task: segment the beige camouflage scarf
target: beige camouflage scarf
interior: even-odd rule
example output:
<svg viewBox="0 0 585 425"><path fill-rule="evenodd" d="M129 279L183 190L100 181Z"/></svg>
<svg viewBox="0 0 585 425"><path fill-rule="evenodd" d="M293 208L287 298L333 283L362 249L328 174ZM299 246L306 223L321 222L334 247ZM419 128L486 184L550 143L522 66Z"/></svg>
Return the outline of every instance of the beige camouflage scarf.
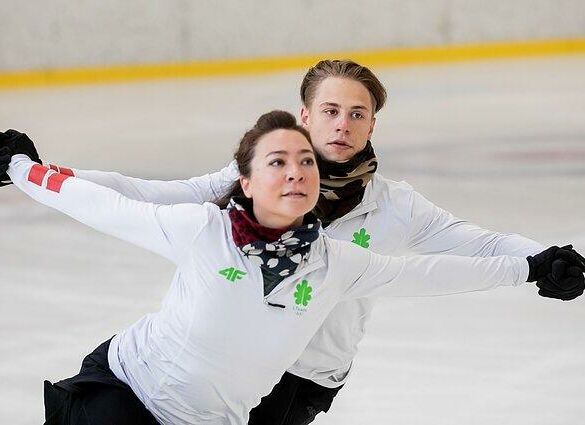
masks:
<svg viewBox="0 0 585 425"><path fill-rule="evenodd" d="M320 175L320 196L314 211L325 227L335 220L347 214L361 202L367 185L372 178L377 168L378 163L371 142L368 141L365 148L348 161L343 163L328 161L320 157L318 159L318 164Z"/></svg>

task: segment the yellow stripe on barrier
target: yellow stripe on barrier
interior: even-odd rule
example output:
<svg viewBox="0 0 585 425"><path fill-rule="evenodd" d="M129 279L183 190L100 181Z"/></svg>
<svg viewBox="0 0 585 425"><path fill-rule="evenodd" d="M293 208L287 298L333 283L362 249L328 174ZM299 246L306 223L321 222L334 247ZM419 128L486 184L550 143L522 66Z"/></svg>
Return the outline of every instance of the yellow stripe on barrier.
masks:
<svg viewBox="0 0 585 425"><path fill-rule="evenodd" d="M0 73L0 89L42 86L121 82L155 79L209 77L217 76L262 74L307 68L323 58L349 58L368 66L401 66L418 64L478 60L505 58L515 58L573 54L585 54L585 39L569 39L561 40L516 42L391 49L363 51L330 52L321 54L235 60L198 61L172 64L134 65L92 68L43 70Z"/></svg>

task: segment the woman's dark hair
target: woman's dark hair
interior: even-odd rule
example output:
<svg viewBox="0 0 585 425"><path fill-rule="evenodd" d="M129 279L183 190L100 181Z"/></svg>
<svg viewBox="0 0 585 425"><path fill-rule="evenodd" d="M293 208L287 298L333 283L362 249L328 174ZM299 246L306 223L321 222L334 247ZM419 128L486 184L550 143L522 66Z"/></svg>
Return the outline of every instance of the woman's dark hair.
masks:
<svg viewBox="0 0 585 425"><path fill-rule="evenodd" d="M284 129L298 131L311 143L310 135L307 130L297 124L295 117L288 112L279 110L274 110L260 116L253 128L247 131L242 138L234 155L238 167L241 175L249 178L251 170L250 166L255 153L255 148L259 139L263 136L275 130ZM223 196L214 202L221 208L225 208L229 204L229 200L234 196L244 196L244 194L239 181L235 181L232 185L227 193Z"/></svg>

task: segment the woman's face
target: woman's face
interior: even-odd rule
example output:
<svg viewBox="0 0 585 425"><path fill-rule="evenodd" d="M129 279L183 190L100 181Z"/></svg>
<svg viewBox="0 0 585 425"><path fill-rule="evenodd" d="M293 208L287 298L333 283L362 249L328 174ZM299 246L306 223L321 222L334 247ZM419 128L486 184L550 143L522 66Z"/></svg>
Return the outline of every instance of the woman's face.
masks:
<svg viewBox="0 0 585 425"><path fill-rule="evenodd" d="M319 194L319 175L312 146L303 134L295 130L279 129L263 135L257 142L254 155L251 163L249 178L242 176L240 182L245 195L253 200L253 208L256 218L260 224L272 228L282 228L301 225L304 215L313 209L316 204Z"/></svg>

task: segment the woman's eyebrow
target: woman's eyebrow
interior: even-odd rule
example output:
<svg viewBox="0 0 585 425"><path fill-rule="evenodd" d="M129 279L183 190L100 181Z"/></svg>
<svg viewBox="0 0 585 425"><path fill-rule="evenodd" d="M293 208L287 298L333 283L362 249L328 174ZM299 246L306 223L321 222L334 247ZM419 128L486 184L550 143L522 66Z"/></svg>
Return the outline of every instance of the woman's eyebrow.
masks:
<svg viewBox="0 0 585 425"><path fill-rule="evenodd" d="M288 155L289 153L288 151L284 150L278 150L276 151L272 151L266 154L266 157L277 154ZM303 149L297 152L300 154L304 154L309 153L314 154L314 151L310 149Z"/></svg>

